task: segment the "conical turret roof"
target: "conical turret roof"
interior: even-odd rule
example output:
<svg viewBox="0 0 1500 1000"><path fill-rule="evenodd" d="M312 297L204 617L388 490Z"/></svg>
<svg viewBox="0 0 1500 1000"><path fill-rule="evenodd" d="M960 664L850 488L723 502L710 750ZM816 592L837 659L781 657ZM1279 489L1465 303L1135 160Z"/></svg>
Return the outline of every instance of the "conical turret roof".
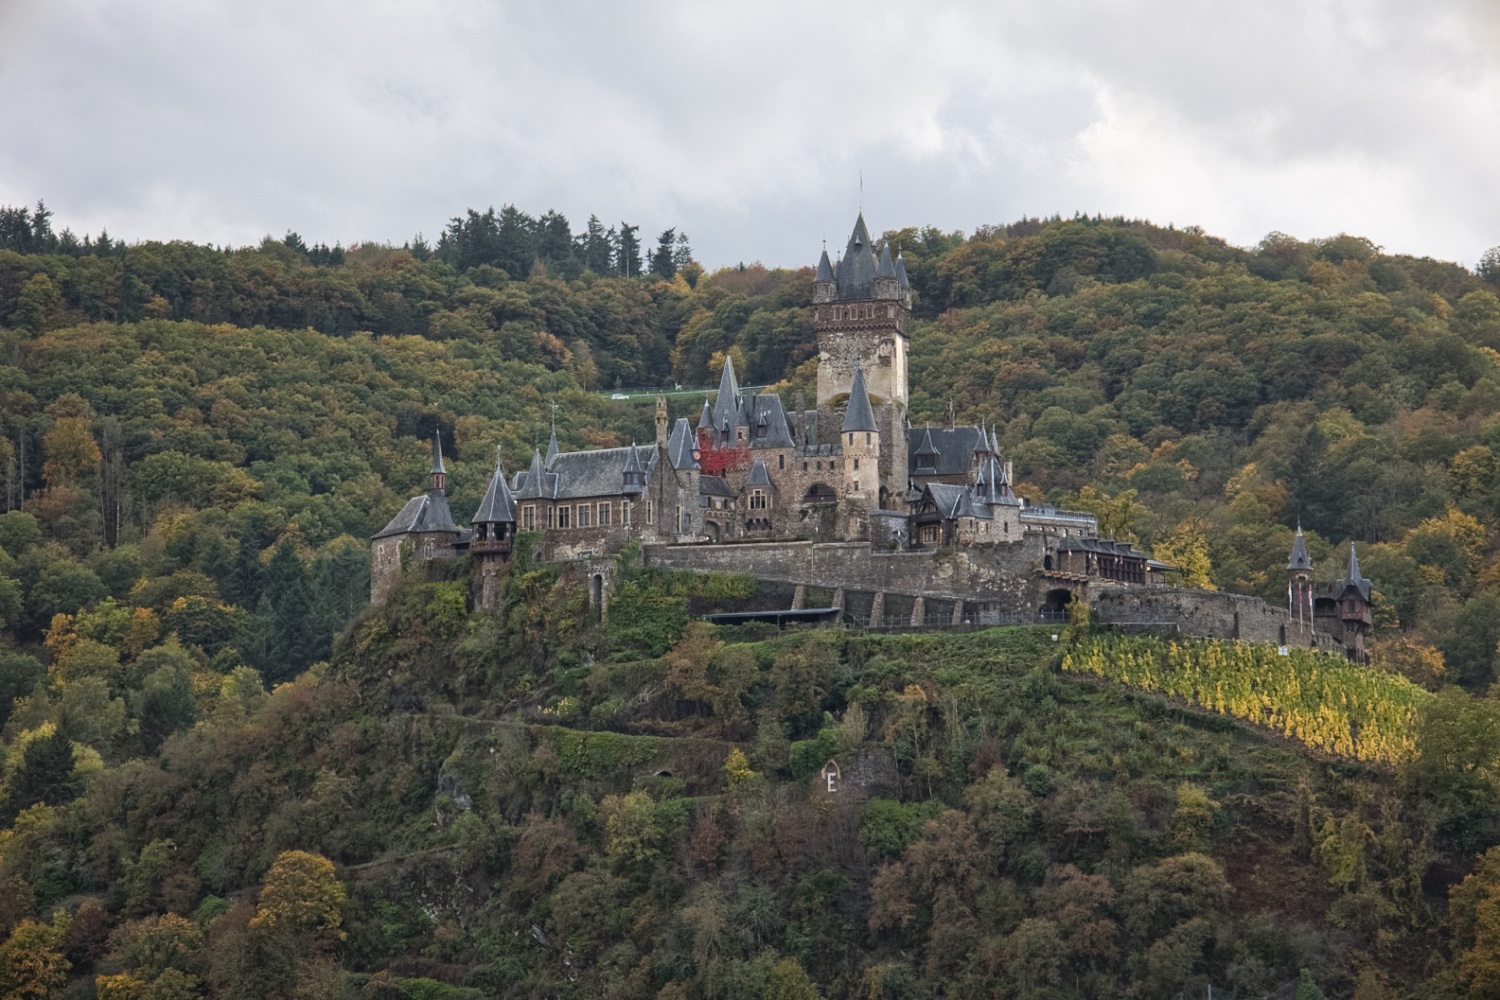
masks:
<svg viewBox="0 0 1500 1000"><path fill-rule="evenodd" d="M932 437L931 428L926 428L923 439L914 454L917 456L933 456L935 457L941 454L934 444Z"/></svg>
<svg viewBox="0 0 1500 1000"><path fill-rule="evenodd" d="M442 451L441 440L441 430L435 430L433 439L432 452L432 465L429 473L436 475L445 475L446 473Z"/></svg>
<svg viewBox="0 0 1500 1000"><path fill-rule="evenodd" d="M899 250L895 262L896 272L902 291L910 291L910 286L903 258Z"/></svg>
<svg viewBox="0 0 1500 1000"><path fill-rule="evenodd" d="M713 428L713 419L712 408L709 400L705 398L697 428L700 430Z"/></svg>
<svg viewBox="0 0 1500 1000"><path fill-rule="evenodd" d="M838 297L843 300L866 299L873 297L873 283L876 276L877 263L869 233L861 212L857 219L836 274Z"/></svg>
<svg viewBox="0 0 1500 1000"><path fill-rule="evenodd" d="M878 429L875 420L872 407L866 387L862 369L856 368L841 433L847 433L857 431L874 431Z"/></svg>
<svg viewBox="0 0 1500 1000"><path fill-rule="evenodd" d="M898 276L889 248L889 244L886 244L882 249L876 273L876 277L881 278L897 278Z"/></svg>
<svg viewBox="0 0 1500 1000"><path fill-rule="evenodd" d="M826 247L822 251L815 277L815 282L834 282L835 278L831 262Z"/></svg>
<svg viewBox="0 0 1500 1000"><path fill-rule="evenodd" d="M545 460L546 464L550 466L559 453L559 449L554 418L551 429L549 444Z"/></svg>
<svg viewBox="0 0 1500 1000"><path fill-rule="evenodd" d="M489 523L512 523L516 522L514 499L513 495L506 481L499 445L496 451L496 466L483 498L471 520L470 524Z"/></svg>
<svg viewBox="0 0 1500 1000"><path fill-rule="evenodd" d="M740 394L732 357L726 354L720 382L713 409L713 420L715 425L721 429L727 427L731 429L739 424Z"/></svg>
<svg viewBox="0 0 1500 1000"><path fill-rule="evenodd" d="M1297 528L1291 553L1287 566L1288 571L1299 571L1310 572L1312 568L1310 557L1305 542L1303 532L1299 523Z"/></svg>

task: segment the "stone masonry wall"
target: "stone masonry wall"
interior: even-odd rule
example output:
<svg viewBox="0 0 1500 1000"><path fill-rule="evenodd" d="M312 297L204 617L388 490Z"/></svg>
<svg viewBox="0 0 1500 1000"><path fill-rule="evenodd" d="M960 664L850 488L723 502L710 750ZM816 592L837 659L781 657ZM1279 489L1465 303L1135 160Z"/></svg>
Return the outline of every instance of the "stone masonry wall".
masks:
<svg viewBox="0 0 1500 1000"><path fill-rule="evenodd" d="M1184 589L1119 587L1099 591L1093 597L1093 607L1099 621L1104 624L1175 622L1182 633L1202 637L1313 647L1326 652L1343 653L1342 643L1327 633L1289 626L1284 611L1252 596Z"/></svg>

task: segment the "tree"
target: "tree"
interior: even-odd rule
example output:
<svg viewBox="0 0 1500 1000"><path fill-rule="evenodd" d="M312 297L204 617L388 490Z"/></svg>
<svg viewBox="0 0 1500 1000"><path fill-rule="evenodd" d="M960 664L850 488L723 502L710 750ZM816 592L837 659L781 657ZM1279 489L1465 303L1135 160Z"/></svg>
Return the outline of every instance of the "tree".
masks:
<svg viewBox="0 0 1500 1000"><path fill-rule="evenodd" d="M778 961L771 971L764 996L766 1000L819 1000L821 993L797 960L789 957Z"/></svg>
<svg viewBox="0 0 1500 1000"><path fill-rule="evenodd" d="M268 681L277 682L290 679L311 663L317 643L309 628L312 609L311 594L307 585L305 569L290 539L285 537L277 546L266 568L264 595L269 596L270 612L265 660L262 667Z"/></svg>
<svg viewBox="0 0 1500 1000"><path fill-rule="evenodd" d="M607 276L615 273L614 241L597 216L590 215L585 231L578 238L579 255L587 269L601 276Z"/></svg>
<svg viewBox="0 0 1500 1000"><path fill-rule="evenodd" d="M332 862L318 854L294 850L284 852L277 856L266 876L250 926L254 930L297 937L317 937L326 940L341 940L344 935L341 929L346 890L337 877Z"/></svg>
<svg viewBox="0 0 1500 1000"><path fill-rule="evenodd" d="M63 954L63 943L69 924L67 915L59 909L47 925L30 918L19 924L0 948L0 1000L47 1000L61 995L71 964Z"/></svg>
<svg viewBox="0 0 1500 1000"><path fill-rule="evenodd" d="M676 233L675 228L669 228L660 234L657 247L651 256L650 269L653 273L664 280L670 280L677 272L676 249Z"/></svg>
<svg viewBox="0 0 1500 1000"><path fill-rule="evenodd" d="M21 764L10 779L4 814L12 819L20 812L36 804L59 805L70 801L81 792L81 783L76 774L72 744L65 733L49 724L26 744Z"/></svg>
<svg viewBox="0 0 1500 1000"><path fill-rule="evenodd" d="M637 234L640 227L621 222L616 239L614 257L620 276L629 277L639 276L641 272L641 245Z"/></svg>
<svg viewBox="0 0 1500 1000"><path fill-rule="evenodd" d="M1482 254L1476 268L1476 272L1483 280L1500 287L1500 245L1489 249Z"/></svg>
<svg viewBox="0 0 1500 1000"><path fill-rule="evenodd" d="M174 635L165 644L143 654L138 661L138 666L145 674L140 690L131 695L133 713L137 720L142 747L147 754L154 754L164 740L173 733L190 727L197 717L197 708L192 689L192 660L182 648Z"/></svg>

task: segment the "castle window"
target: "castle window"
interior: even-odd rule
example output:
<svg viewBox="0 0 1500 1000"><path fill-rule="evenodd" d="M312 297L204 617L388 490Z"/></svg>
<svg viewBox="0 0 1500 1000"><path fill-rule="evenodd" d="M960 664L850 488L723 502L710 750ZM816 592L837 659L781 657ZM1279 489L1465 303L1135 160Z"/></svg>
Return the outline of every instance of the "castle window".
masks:
<svg viewBox="0 0 1500 1000"><path fill-rule="evenodd" d="M866 446L870 446L872 442L872 436L870 432L866 432L865 436L866 440L865 442Z"/></svg>
<svg viewBox="0 0 1500 1000"><path fill-rule="evenodd" d="M849 436L848 444L852 446L854 443L855 435L851 432Z"/></svg>
<svg viewBox="0 0 1500 1000"><path fill-rule="evenodd" d="M590 504L579 504L577 510L577 526L581 528L589 527L591 523L591 516L592 510Z"/></svg>
<svg viewBox="0 0 1500 1000"><path fill-rule="evenodd" d="M570 527L572 508L566 505L557 508L557 528L562 529L566 529Z"/></svg>
<svg viewBox="0 0 1500 1000"><path fill-rule="evenodd" d="M804 460L802 464L803 467L803 471L808 471L809 466L808 462Z"/></svg>
<svg viewBox="0 0 1500 1000"><path fill-rule="evenodd" d="M534 505L527 505L522 507L522 530L534 530L536 527L536 509Z"/></svg>
<svg viewBox="0 0 1500 1000"><path fill-rule="evenodd" d="M622 525L629 528L632 524L633 505L628 501L621 502L621 521Z"/></svg>
<svg viewBox="0 0 1500 1000"><path fill-rule="evenodd" d="M549 507L547 510L547 527L549 530L556 527L557 508L553 507Z"/></svg>
<svg viewBox="0 0 1500 1000"><path fill-rule="evenodd" d="M859 463L860 461L858 457L853 458L853 467L856 472L859 468Z"/></svg>
<svg viewBox="0 0 1500 1000"><path fill-rule="evenodd" d="M785 455L778 455L778 470L785 470Z"/></svg>
<svg viewBox="0 0 1500 1000"><path fill-rule="evenodd" d="M612 504L608 502L603 502L598 505L598 517L597 522L600 527L608 527L612 525Z"/></svg>
<svg viewBox="0 0 1500 1000"><path fill-rule="evenodd" d="M860 492L860 483L858 479L853 480L853 492Z"/></svg>
<svg viewBox="0 0 1500 1000"><path fill-rule="evenodd" d="M654 510L654 501L648 499L646 506L646 522L649 526L655 523Z"/></svg>
<svg viewBox="0 0 1500 1000"><path fill-rule="evenodd" d="M751 510L764 510L767 506L767 498L763 491L757 489L752 492L749 505Z"/></svg>

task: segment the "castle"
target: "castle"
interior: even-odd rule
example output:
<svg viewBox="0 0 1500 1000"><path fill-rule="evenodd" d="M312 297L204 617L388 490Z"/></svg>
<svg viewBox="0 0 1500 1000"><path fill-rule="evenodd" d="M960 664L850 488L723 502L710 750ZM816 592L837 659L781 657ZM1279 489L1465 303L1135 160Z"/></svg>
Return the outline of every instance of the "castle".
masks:
<svg viewBox="0 0 1500 1000"><path fill-rule="evenodd" d="M541 560L589 563L638 540L647 563L682 570L740 572L795 588L794 611L810 589L829 592L836 609L867 621L990 623L1025 615L1061 615L1077 600L1109 613L1187 623L1199 632L1340 648L1362 659L1370 588L1352 563L1348 586L1331 596L1310 584L1310 565L1299 528L1286 612L1224 604L1230 596L1166 588L1171 568L1124 542L1101 538L1093 514L1029 503L1013 492L1011 466L1001 458L997 435L986 426L957 426L951 412L943 426L914 426L908 418L908 352L912 294L901 255L873 242L861 214L836 265L824 249L814 277L813 320L819 352L814 406L799 391L789 412L775 392L749 393L740 388L732 360L726 357L717 392L704 401L695 423L685 415L672 420L665 397L656 398L654 444L573 452L560 450L554 429L545 455L535 449L528 467L507 476L498 457L483 500L464 529L452 521L440 437L434 437L429 489L407 503L372 541L372 603L382 603L405 562L471 556L476 606L494 607L496 575L520 532L538 532ZM603 604L607 580L594 573L595 598Z"/></svg>

